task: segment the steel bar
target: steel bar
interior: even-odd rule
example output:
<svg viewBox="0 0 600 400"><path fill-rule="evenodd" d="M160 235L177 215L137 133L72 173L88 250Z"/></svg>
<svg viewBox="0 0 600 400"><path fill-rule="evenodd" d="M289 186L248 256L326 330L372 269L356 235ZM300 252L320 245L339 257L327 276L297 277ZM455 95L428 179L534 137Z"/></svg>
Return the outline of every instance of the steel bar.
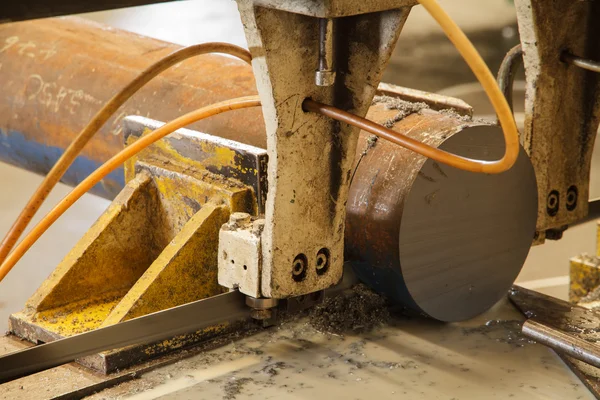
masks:
<svg viewBox="0 0 600 400"><path fill-rule="evenodd" d="M318 68L315 74L315 84L318 86L330 86L334 84L336 75L333 64L335 47L334 40L334 19L321 18L319 22L319 57Z"/></svg>
<svg viewBox="0 0 600 400"><path fill-rule="evenodd" d="M589 343L597 343L600 339L600 333L598 329L600 322L600 312L588 309L527 289L515 285L509 292L509 298L523 314L550 328L574 337ZM600 374L598 369L567 354L559 351L557 353L566 364L584 383L598 400L600 398Z"/></svg>
<svg viewBox="0 0 600 400"><path fill-rule="evenodd" d="M523 66L523 53L522 46L519 44L511 49L506 55L500 67L497 78L498 84L506 99L512 111L514 111L513 96L513 87L515 76L519 67Z"/></svg>
<svg viewBox="0 0 600 400"><path fill-rule="evenodd" d="M522 329L522 333L526 336L559 352L562 352L576 359L596 367L600 369L600 347L594 344L546 325L531 319L524 322Z"/></svg>
<svg viewBox="0 0 600 400"><path fill-rule="evenodd" d="M600 73L600 62L595 61L588 59L576 56L569 53L564 53L562 59L571 64L586 70L598 73Z"/></svg>
<svg viewBox="0 0 600 400"><path fill-rule="evenodd" d="M600 324L600 312L584 308L559 299L517 286L514 286L509 293L509 298L523 314L531 318L535 318L536 321L552 328L575 336L586 341L595 343L600 341L600 331L597 329Z"/></svg>
<svg viewBox="0 0 600 400"><path fill-rule="evenodd" d="M503 297L516 278L529 251L535 228L536 196L534 171L523 149L513 169L499 175L475 174L445 166L381 139L374 144L366 138L357 147L365 155L359 158L350 191L346 222L346 255L355 266L359 279L396 301L438 320L455 321L471 318L490 307ZM471 126L455 134L455 121L422 111L421 115L411 115L397 122L393 129L417 140L446 151L470 157L490 160L499 158L504 150L503 138L497 126ZM376 112L385 112L386 103L372 107L370 117L378 120ZM514 201L514 193L519 193L519 201Z"/></svg>
<svg viewBox="0 0 600 400"><path fill-rule="evenodd" d="M108 350L136 344L150 343L185 333L190 333L206 327L223 323L232 323L249 318L250 310L245 304L245 296L238 292L234 291L130 320L117 324L16 352L0 357L0 383L64 364L89 355Z"/></svg>

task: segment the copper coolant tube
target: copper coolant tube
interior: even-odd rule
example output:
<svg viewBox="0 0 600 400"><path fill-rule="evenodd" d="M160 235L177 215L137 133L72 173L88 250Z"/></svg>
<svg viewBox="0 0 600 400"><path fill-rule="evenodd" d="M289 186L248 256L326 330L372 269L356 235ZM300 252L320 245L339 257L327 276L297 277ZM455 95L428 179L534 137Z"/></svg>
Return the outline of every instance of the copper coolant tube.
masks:
<svg viewBox="0 0 600 400"><path fill-rule="evenodd" d="M47 173L64 149L101 106L148 65L181 47L77 18L67 17L0 25L0 160L42 174ZM406 200L425 162L425 158L362 132L357 149L356 165L347 206L346 256L355 266L360 278L395 301L428 315L427 308L420 306L418 296L412 296L404 278L400 257L400 233ZM136 114L162 121L167 121L205 105L231 98L257 93L251 68L239 60L219 55L203 55L186 61L162 74L137 93L94 137L64 177L63 182L74 186L124 146L121 122L126 115ZM189 128L259 147L266 147L265 127L260 109L256 108L213 117L195 124ZM394 130L438 147L456 132L468 130L472 124L458 115L425 110L395 123ZM123 169L114 172L93 189L95 193L107 198L113 198L124 185ZM381 123L395 119L400 111L382 103L371 106L368 117ZM431 312L432 317L443 320L454 320L468 317L470 313L460 313L449 317ZM448 299L449 307L460 308L467 298ZM489 306L487 302L474 310L480 312ZM440 279L452 279L449 272ZM521 265L514 265L511 271L520 269ZM505 289L495 287L497 293Z"/></svg>

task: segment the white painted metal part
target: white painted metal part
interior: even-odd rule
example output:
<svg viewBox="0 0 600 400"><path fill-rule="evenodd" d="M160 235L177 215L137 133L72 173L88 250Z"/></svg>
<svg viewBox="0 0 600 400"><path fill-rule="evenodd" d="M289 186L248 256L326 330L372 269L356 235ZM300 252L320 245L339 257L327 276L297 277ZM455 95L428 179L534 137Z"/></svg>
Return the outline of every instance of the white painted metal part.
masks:
<svg viewBox="0 0 600 400"><path fill-rule="evenodd" d="M261 265L261 256L260 235L264 226L264 219L253 220L249 214L239 212L231 214L229 223L223 225L220 231L219 236L218 283L223 286L232 289L238 288L240 292L256 298L260 297Z"/></svg>

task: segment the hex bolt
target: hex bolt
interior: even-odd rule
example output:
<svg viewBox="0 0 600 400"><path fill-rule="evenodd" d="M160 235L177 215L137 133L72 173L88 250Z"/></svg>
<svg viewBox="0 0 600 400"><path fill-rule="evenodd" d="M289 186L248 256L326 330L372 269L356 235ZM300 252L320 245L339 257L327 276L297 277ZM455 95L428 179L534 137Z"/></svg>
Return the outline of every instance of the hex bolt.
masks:
<svg viewBox="0 0 600 400"><path fill-rule="evenodd" d="M273 314L271 309L252 309L250 313L251 317L252 318L256 320L266 320L272 317Z"/></svg>
<svg viewBox="0 0 600 400"><path fill-rule="evenodd" d="M270 309L278 306L280 300L271 298L255 298L250 296L246 296L246 305L254 309Z"/></svg>
<svg viewBox="0 0 600 400"><path fill-rule="evenodd" d="M251 215L247 213L239 212L235 212L230 215L229 223L232 225L238 226L242 226L247 224L251 222Z"/></svg>
<svg viewBox="0 0 600 400"><path fill-rule="evenodd" d="M334 67L334 20L332 19L323 18L319 20L319 53L318 68L315 73L315 85L323 87L331 86L335 83L336 73Z"/></svg>
<svg viewBox="0 0 600 400"><path fill-rule="evenodd" d="M246 305L251 308L250 314L253 319L260 321L265 321L269 320L275 316L277 307L279 304L279 300L271 298L255 298L250 296L246 296Z"/></svg>

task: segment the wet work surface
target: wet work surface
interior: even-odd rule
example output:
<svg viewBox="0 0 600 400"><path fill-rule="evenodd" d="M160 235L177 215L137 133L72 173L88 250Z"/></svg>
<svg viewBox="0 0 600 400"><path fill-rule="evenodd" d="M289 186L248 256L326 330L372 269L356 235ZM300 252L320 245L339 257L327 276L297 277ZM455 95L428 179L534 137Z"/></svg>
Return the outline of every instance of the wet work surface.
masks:
<svg viewBox="0 0 600 400"><path fill-rule="evenodd" d="M520 315L505 304L495 310L494 317L503 317L501 321L493 320L487 324L485 318L465 324L443 325L416 320L392 320L391 325L365 334L344 336L319 332L312 327L307 319L291 322L207 353L199 355L146 375L141 379L98 393L90 398L173 399L319 398L325 393L332 399L394 398L463 399L495 398L534 399L592 399L591 394L551 351L518 335Z"/></svg>
<svg viewBox="0 0 600 400"><path fill-rule="evenodd" d="M202 353L150 372L137 379L95 394L89 399L274 399L321 398L325 394L332 399L392 398L399 399L425 398L450 400L491 398L506 399L593 399L592 395L552 351L519 335L522 315L506 301L502 301L488 313L466 323L442 324L417 318L389 315L375 304L362 311L371 312L372 317L364 321L359 314L356 323L345 324L341 329L330 324L322 324L323 309L315 316L292 320L242 339L235 340L220 348ZM349 315L362 312L351 306L346 308ZM382 325L371 330L371 324Z"/></svg>
<svg viewBox="0 0 600 400"><path fill-rule="evenodd" d="M0 387L0 400L81 398L86 395L91 399L284 399L313 398L352 399L381 398L413 399L417 398L454 400L490 398L507 399L594 399L592 395L554 352L520 335L523 316L505 299L487 313L469 322L446 324L387 311L380 297L361 287L331 300L300 318L289 318L279 326L223 337L198 349L190 349L141 366L133 370L105 376L72 364L15 380ZM0 354L28 346L25 342L6 337L0 339Z"/></svg>

